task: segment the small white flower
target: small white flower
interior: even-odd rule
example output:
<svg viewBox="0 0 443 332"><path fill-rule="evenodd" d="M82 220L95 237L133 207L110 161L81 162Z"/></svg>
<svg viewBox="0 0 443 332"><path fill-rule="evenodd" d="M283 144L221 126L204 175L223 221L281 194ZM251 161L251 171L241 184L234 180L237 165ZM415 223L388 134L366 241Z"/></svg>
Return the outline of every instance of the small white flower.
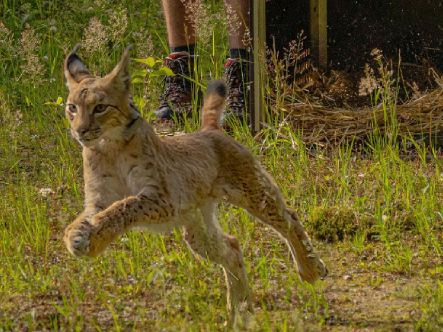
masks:
<svg viewBox="0 0 443 332"><path fill-rule="evenodd" d="M50 188L41 188L38 193L39 193L39 195L43 197L44 198L45 198L51 195L53 195L56 193Z"/></svg>

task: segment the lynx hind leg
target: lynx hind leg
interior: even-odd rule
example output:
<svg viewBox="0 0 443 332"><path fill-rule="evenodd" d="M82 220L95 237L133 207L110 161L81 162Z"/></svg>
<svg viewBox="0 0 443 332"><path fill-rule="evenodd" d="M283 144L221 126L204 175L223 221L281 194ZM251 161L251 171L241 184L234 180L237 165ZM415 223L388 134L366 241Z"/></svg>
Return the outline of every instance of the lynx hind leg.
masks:
<svg viewBox="0 0 443 332"><path fill-rule="evenodd" d="M242 197L238 196L239 189L235 190L236 194L231 202L244 208L250 213L264 223L268 225L278 232L284 239L289 247L297 267L301 279L305 281L312 282L327 275L327 270L324 263L315 251L307 234L302 224L299 220L295 212L291 211L286 207L281 195L280 191L271 178L260 166L256 166L255 171L248 178L243 180Z"/></svg>
<svg viewBox="0 0 443 332"><path fill-rule="evenodd" d="M251 310L247 277L244 265L242 253L238 242L236 238L222 232L215 217L215 205L211 204L201 209L203 220L200 218L191 222L184 229L184 238L191 250L195 253L216 263L221 265L223 269L227 286L227 306L230 316L231 324L239 312Z"/></svg>
<svg viewBox="0 0 443 332"><path fill-rule="evenodd" d="M327 277L328 271L323 261L316 252L303 226L299 220L296 213L287 208L284 209L283 215L288 226L278 231L286 240L297 263L299 273L302 279L311 283L320 278ZM270 225L275 228L271 223Z"/></svg>

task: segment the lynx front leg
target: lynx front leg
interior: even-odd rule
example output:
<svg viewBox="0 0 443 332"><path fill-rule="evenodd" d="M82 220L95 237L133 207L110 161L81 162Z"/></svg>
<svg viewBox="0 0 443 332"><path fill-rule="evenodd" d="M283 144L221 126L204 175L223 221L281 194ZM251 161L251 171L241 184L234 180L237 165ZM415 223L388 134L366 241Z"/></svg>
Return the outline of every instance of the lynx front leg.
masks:
<svg viewBox="0 0 443 332"><path fill-rule="evenodd" d="M175 215L173 207L163 195L140 195L129 197L114 203L106 209L96 214L89 219L79 221L79 218L66 229L64 239L69 251L76 256L96 256L102 252L112 241L132 227L139 225L159 224L164 222Z"/></svg>
<svg viewBox="0 0 443 332"><path fill-rule="evenodd" d="M94 213L84 211L65 229L64 236L64 241L67 247L68 251L72 254L76 256L83 256L88 249L89 245L89 239L91 231L90 216L94 214Z"/></svg>

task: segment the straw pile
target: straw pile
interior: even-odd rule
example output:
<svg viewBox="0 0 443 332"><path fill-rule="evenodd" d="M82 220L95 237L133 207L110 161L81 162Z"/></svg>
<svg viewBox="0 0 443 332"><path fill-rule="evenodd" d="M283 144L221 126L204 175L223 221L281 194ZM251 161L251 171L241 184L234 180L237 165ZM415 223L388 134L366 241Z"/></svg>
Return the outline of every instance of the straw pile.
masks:
<svg viewBox="0 0 443 332"><path fill-rule="evenodd" d="M303 141L308 144L321 143L327 143L336 144L350 139L363 140L377 128L380 133L389 135L393 130L392 122L396 123L398 135L403 136L430 135L443 134L443 79L435 90L410 101L404 104L395 106L389 115L381 106L373 108L369 107L356 109L330 108L320 104L310 103L290 103L278 108L276 112L282 112L293 125L295 129L299 130ZM396 121L385 120L393 115Z"/></svg>

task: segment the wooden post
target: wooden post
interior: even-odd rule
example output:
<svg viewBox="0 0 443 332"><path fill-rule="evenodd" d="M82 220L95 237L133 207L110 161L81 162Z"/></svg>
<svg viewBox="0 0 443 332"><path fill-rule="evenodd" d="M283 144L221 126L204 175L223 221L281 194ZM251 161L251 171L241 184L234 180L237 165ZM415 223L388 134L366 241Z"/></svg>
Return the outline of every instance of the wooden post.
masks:
<svg viewBox="0 0 443 332"><path fill-rule="evenodd" d="M327 56L327 0L310 0L310 33L311 37L312 47L313 54L319 67L326 70L328 61Z"/></svg>
<svg viewBox="0 0 443 332"><path fill-rule="evenodd" d="M249 107L251 129L253 133L259 132L261 123L264 119L263 115L264 97L265 53L266 35L265 0L250 0L250 32L252 33L253 45L251 60L252 60L252 64L249 68L249 77L251 82L251 88L249 96Z"/></svg>

